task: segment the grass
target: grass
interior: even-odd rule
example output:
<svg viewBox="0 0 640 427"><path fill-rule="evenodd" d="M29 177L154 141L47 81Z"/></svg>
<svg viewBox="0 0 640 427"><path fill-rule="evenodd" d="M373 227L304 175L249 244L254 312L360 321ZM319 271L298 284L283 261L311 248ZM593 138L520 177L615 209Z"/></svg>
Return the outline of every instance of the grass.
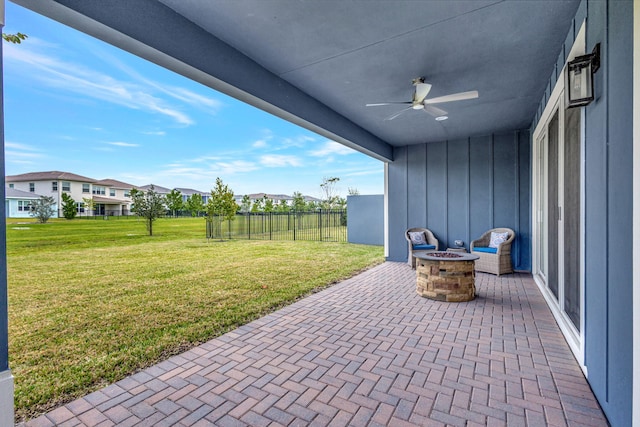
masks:
<svg viewBox="0 0 640 427"><path fill-rule="evenodd" d="M239 240L206 242L204 219L158 219L152 238L147 235L144 223L135 219L53 221L40 225L30 220L7 220L7 258L8 266L10 367L15 378L15 403L17 420L27 419L81 396L200 343L204 342L383 260L382 247L325 242L253 241Z"/></svg>

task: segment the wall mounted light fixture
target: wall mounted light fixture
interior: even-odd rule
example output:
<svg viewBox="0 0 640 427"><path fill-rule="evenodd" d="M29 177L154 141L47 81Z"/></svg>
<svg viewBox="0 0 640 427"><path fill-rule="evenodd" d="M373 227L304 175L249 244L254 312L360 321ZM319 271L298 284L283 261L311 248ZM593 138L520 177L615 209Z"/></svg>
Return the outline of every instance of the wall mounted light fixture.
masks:
<svg viewBox="0 0 640 427"><path fill-rule="evenodd" d="M566 72L566 86L565 91L567 95L567 108L578 107L588 105L594 98L594 89L593 74L599 69L600 63L600 44L598 43L594 48L591 54L576 57L571 61L567 63Z"/></svg>

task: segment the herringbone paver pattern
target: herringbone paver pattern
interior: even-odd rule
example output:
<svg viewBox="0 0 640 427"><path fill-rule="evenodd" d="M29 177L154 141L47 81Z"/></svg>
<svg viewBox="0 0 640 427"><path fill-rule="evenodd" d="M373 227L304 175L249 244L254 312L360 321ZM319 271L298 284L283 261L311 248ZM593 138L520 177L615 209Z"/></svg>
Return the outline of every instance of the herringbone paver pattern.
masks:
<svg viewBox="0 0 640 427"><path fill-rule="evenodd" d="M415 273L407 264L388 262L200 346L57 409L25 424L29 426L211 426L518 426L603 426L608 425L583 375L530 276L516 274L499 277L478 273L478 298L471 302L455 303L436 302L419 297L415 291Z"/></svg>

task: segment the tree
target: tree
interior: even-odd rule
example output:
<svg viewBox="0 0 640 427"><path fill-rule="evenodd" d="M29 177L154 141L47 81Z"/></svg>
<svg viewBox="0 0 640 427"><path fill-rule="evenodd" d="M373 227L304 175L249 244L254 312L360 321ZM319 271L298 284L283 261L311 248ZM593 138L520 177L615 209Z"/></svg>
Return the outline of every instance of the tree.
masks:
<svg viewBox="0 0 640 427"><path fill-rule="evenodd" d="M329 210L335 208L337 201L337 196L335 187L340 178L336 177L329 177L331 178L324 177L321 185L320 185L324 195L321 205L323 209L327 209Z"/></svg>
<svg viewBox="0 0 640 427"><path fill-rule="evenodd" d="M10 42L15 44L19 44L29 36L19 32L15 34L2 33L2 37L5 41Z"/></svg>
<svg viewBox="0 0 640 427"><path fill-rule="evenodd" d="M356 188L349 187L348 190L348 195L360 195L359 190Z"/></svg>
<svg viewBox="0 0 640 427"><path fill-rule="evenodd" d="M193 217L197 216L200 212L204 211L204 205L201 194L195 193L188 197L185 205L185 209L190 212Z"/></svg>
<svg viewBox="0 0 640 427"><path fill-rule="evenodd" d="M53 216L54 212L53 206L55 205L55 201L53 197L49 196L42 196L33 203L31 211L29 213L31 216L37 218L39 223L45 223Z"/></svg>
<svg viewBox="0 0 640 427"><path fill-rule="evenodd" d="M92 215L94 214L94 209L95 203L93 198L91 197L89 198L83 198L84 208L85 206L85 212L87 212ZM132 191L133 193L133 188Z"/></svg>
<svg viewBox="0 0 640 427"><path fill-rule="evenodd" d="M63 216L67 219L73 219L76 217L77 211L76 201L68 194L65 192L63 192L61 198L62 196L62 206Z"/></svg>
<svg viewBox="0 0 640 427"><path fill-rule="evenodd" d="M241 212L245 213L250 211L251 209L251 201L249 195L244 195L241 202L240 208L240 212Z"/></svg>
<svg viewBox="0 0 640 427"><path fill-rule="evenodd" d="M251 208L251 212L262 212L263 210L263 205L262 207L263 199L256 199L253 204Z"/></svg>
<svg viewBox="0 0 640 427"><path fill-rule="evenodd" d="M306 210L307 206L306 202L302 193L298 192L294 192L293 195L292 210L298 212L303 212Z"/></svg>
<svg viewBox="0 0 640 427"><path fill-rule="evenodd" d="M221 225L223 220L234 220L238 207L237 203L235 201L233 192L218 176L215 186L211 191L211 196L207 202L206 208L208 217L208 220L212 226L212 234L221 238L222 236Z"/></svg>
<svg viewBox="0 0 640 427"><path fill-rule="evenodd" d="M286 200L285 199L281 199L277 205L276 207L276 211L279 212L289 212L290 210L290 208Z"/></svg>
<svg viewBox="0 0 640 427"><path fill-rule="evenodd" d="M146 192L140 190L134 189L131 190L132 207L131 210L139 216L145 219L146 225L151 237L153 234L153 223L156 219L165 214L166 210L165 198L155 191L153 184Z"/></svg>
<svg viewBox="0 0 640 427"><path fill-rule="evenodd" d="M168 209L172 211L173 216L177 216L177 212L183 209L184 205L182 197L182 193L176 189L172 189L170 193L166 197L166 202ZM197 196L201 197L200 195Z"/></svg>
<svg viewBox="0 0 640 427"><path fill-rule="evenodd" d="M275 209L274 203L273 199L267 198L265 194L264 199L264 212L273 212Z"/></svg>

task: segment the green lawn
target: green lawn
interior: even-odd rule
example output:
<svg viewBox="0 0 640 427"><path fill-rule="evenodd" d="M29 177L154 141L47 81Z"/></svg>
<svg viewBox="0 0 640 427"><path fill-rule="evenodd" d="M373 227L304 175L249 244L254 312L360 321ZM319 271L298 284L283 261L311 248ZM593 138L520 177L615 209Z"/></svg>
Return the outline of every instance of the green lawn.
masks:
<svg viewBox="0 0 640 427"><path fill-rule="evenodd" d="M143 222L136 219L113 219L53 220L46 224L38 224L30 220L7 220L10 364L15 380L15 401L17 420L25 419L90 392L292 302L307 294L383 261L382 247L323 242L248 241L240 240L206 242L205 223L201 218L159 219L154 226L154 237L149 237Z"/></svg>

